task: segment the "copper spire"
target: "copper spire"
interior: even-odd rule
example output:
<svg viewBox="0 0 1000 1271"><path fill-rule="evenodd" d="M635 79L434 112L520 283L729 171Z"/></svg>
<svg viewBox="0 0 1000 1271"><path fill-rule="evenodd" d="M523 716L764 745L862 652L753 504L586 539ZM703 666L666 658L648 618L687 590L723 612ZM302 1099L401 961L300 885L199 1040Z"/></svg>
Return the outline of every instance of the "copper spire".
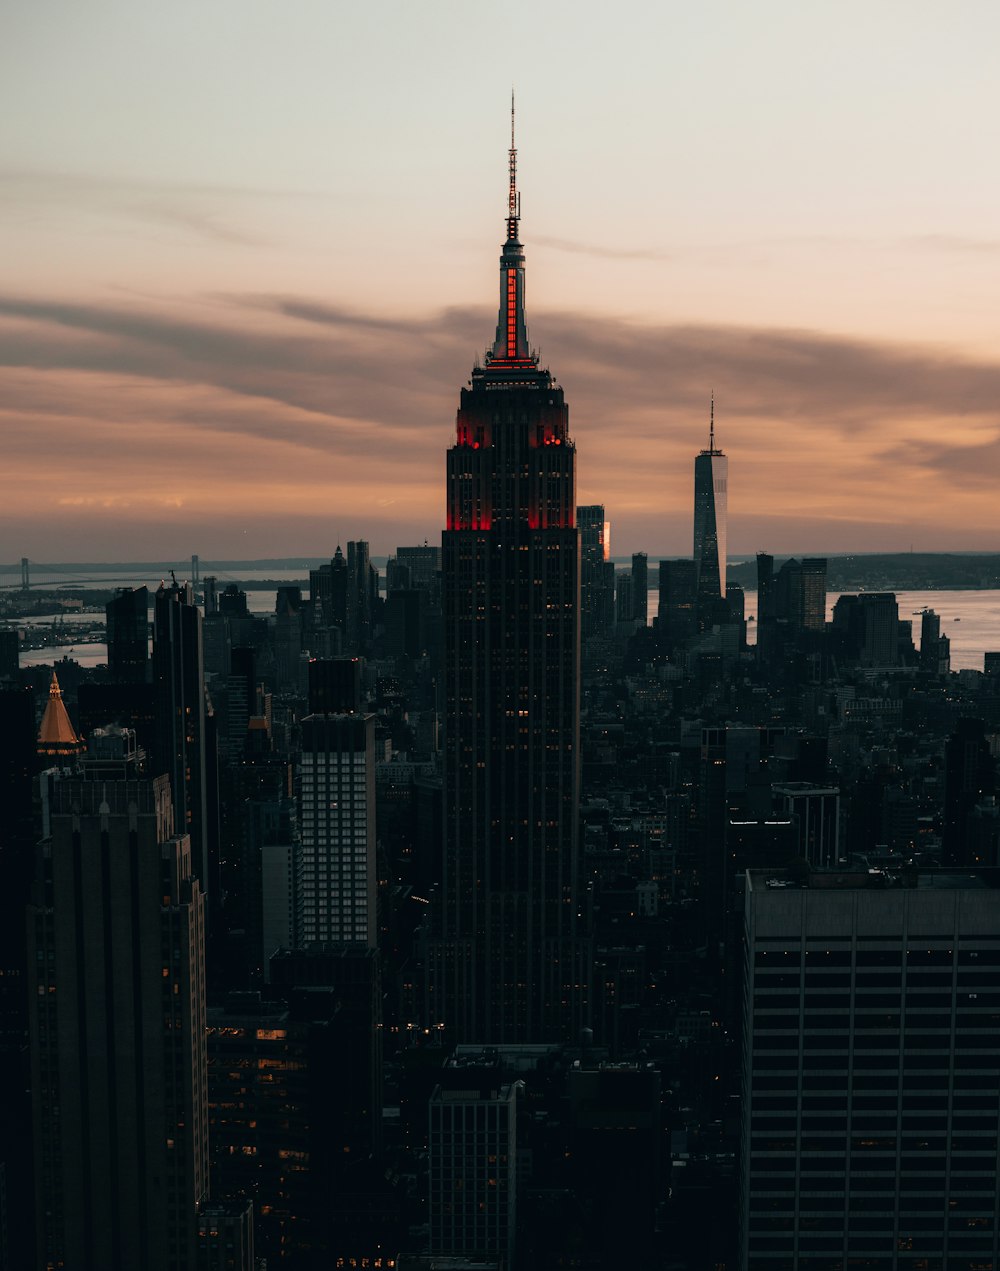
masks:
<svg viewBox="0 0 1000 1271"><path fill-rule="evenodd" d="M63 701L63 695L54 669L50 682L49 697L39 730L37 741L37 754L45 756L71 756L79 754L83 749L83 743L76 734Z"/></svg>

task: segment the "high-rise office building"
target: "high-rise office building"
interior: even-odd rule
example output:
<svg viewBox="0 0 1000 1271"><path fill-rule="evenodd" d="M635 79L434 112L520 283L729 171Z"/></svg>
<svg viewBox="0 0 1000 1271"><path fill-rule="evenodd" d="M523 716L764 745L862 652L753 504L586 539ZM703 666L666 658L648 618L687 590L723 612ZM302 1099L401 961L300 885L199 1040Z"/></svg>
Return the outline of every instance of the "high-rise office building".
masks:
<svg viewBox="0 0 1000 1271"><path fill-rule="evenodd" d="M193 869L188 835L175 835L168 779L141 777L132 733L118 730L97 735L80 778L64 778L52 787L51 837L41 844L34 900L28 911L28 962L39 1267L141 1267L150 1271L187 1271L195 1265L197 1206L208 1190L203 900Z"/></svg>
<svg viewBox="0 0 1000 1271"><path fill-rule="evenodd" d="M836 867L840 858L840 789L835 786L819 786L803 781L790 781L772 785L776 811L783 817L794 818L798 843L798 854L813 867Z"/></svg>
<svg viewBox="0 0 1000 1271"><path fill-rule="evenodd" d="M978 803L997 792L997 764L992 755L984 721L976 718L960 717L946 743L944 754L944 793L943 850L945 862L958 865L971 865L975 858L969 832L969 817Z"/></svg>
<svg viewBox="0 0 1000 1271"><path fill-rule="evenodd" d="M175 820L179 831L190 835L193 868L206 893L212 890L209 860L205 701L201 611L195 605L192 585L173 582L169 587L161 583L154 600L153 675L156 710L156 742L151 770L169 776Z"/></svg>
<svg viewBox="0 0 1000 1271"><path fill-rule="evenodd" d="M254 1206L252 1200L240 1199L207 1204L200 1210L198 1220L199 1271L256 1271L259 1265L255 1256L254 1237Z"/></svg>
<svg viewBox="0 0 1000 1271"><path fill-rule="evenodd" d="M373 947L377 944L376 901L374 738L375 716L356 714L311 714L302 721L300 836L296 874L297 907L296 944L302 948L316 941L349 942Z"/></svg>
<svg viewBox="0 0 1000 1271"><path fill-rule="evenodd" d="M113 680L123 683L146 683L149 660L149 637L148 588L119 588L106 605L107 642L109 674Z"/></svg>
<svg viewBox="0 0 1000 1271"><path fill-rule="evenodd" d="M709 446L696 456L694 474L694 522L693 553L697 578L697 592L700 606L712 605L726 595L727 513L728 458L715 444L713 396L711 407Z"/></svg>
<svg viewBox="0 0 1000 1271"><path fill-rule="evenodd" d="M0 1255L0 1269L32 1265L29 1249L33 1248L31 1174L26 1168L21 1146L31 1138L30 1096L27 1089L25 1055L28 1025L24 917L33 871L35 848L38 836L33 815L33 780L37 767L34 695L29 689L2 684L0 694L0 806L4 810L0 822L0 1086L5 1093L0 1105L0 1163L6 1164L7 1238L8 1263Z"/></svg>
<svg viewBox="0 0 1000 1271"><path fill-rule="evenodd" d="M749 872L745 902L746 969L740 1234L742 1271L803 1271L807 1268L964 1268L998 1266L1000 1233L996 1221L999 1060L994 1015L1000 991L1000 879L986 870L790 874L769 869Z"/></svg>
<svg viewBox="0 0 1000 1271"><path fill-rule="evenodd" d="M365 540L348 541L347 567L346 617L347 621L347 649L352 655L366 654L369 650L374 628L376 606L378 598L378 571L370 564L369 545Z"/></svg>
<svg viewBox="0 0 1000 1271"><path fill-rule="evenodd" d="M500 260L500 309L495 342L461 393L456 442L447 455L447 528L443 535L445 790L444 860L428 952L428 1018L448 1025L462 1041L539 1040L575 1034L584 1016L587 978L586 943L578 938L579 672L579 538L575 520L575 454L563 392L529 347L524 308L525 276L512 137L507 233Z"/></svg>
<svg viewBox="0 0 1000 1271"><path fill-rule="evenodd" d="M646 626L648 619L648 557L646 552L633 553L631 566L632 578L633 616L642 626Z"/></svg>
<svg viewBox="0 0 1000 1271"><path fill-rule="evenodd" d="M661 560L659 565L658 588L657 631L669 646L679 646L697 633L697 575L695 561L682 558L671 560Z"/></svg>
<svg viewBox="0 0 1000 1271"><path fill-rule="evenodd" d="M430 1240L431 1254L467 1258L501 1256L505 1267L516 1267L515 1241L517 1208L517 1102L524 1083L515 1082L498 1088L460 1089L436 1088L430 1100L429 1155L430 1190L429 1195Z"/></svg>
<svg viewBox="0 0 1000 1271"><path fill-rule="evenodd" d="M932 609L925 609L921 616L920 669L934 676L946 676L950 670L950 639L941 633L940 616Z"/></svg>
<svg viewBox="0 0 1000 1271"><path fill-rule="evenodd" d="M0 628L0 680L16 678L19 668L20 634L16 628Z"/></svg>
<svg viewBox="0 0 1000 1271"><path fill-rule="evenodd" d="M610 559L610 523L606 518L604 505L585 505L577 508L577 523L580 535L580 599L581 631L584 638L591 635L608 633L615 620L614 605L615 584L613 563Z"/></svg>

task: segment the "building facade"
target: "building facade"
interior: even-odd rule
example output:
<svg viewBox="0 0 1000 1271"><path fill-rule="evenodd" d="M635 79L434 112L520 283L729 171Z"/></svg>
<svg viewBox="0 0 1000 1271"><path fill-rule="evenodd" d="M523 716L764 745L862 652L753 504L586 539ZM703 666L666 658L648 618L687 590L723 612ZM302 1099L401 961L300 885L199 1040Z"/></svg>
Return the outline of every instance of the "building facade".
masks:
<svg viewBox="0 0 1000 1271"><path fill-rule="evenodd" d="M213 865L210 861L204 673L201 613L195 604L192 585L174 583L169 587L162 583L154 597L153 678L155 701L155 740L152 769L169 777L175 818L179 832L190 835L193 867L206 893L211 892Z"/></svg>
<svg viewBox="0 0 1000 1271"><path fill-rule="evenodd" d="M694 520L693 553L697 578L697 590L700 606L710 606L726 595L728 460L723 451L716 447L714 431L714 399L711 412L709 446L696 456L694 474Z"/></svg>
<svg viewBox="0 0 1000 1271"><path fill-rule="evenodd" d="M149 663L149 593L146 587L134 588L119 588L106 605L107 642L109 675L113 680L128 683L146 683Z"/></svg>
<svg viewBox="0 0 1000 1271"><path fill-rule="evenodd" d="M127 757L116 764L104 755L93 773L54 784L50 838L40 845L40 874L28 915L30 1028L35 1152L38 1267L141 1267L150 1271L187 1271L195 1267L197 1208L208 1189L203 896L193 870L188 835L175 835L168 779L140 777Z"/></svg>
<svg viewBox="0 0 1000 1271"><path fill-rule="evenodd" d="M443 535L445 786L444 861L428 949L427 1010L430 1022L444 1022L461 1041L540 1039L575 1031L583 1017L586 983L585 948L578 938L578 886L580 555L575 515L575 454L563 392L529 347L524 308L524 253L518 236L519 210L512 146L507 234L500 261L501 303L495 342L461 394L455 442L447 458L447 527Z"/></svg>
<svg viewBox="0 0 1000 1271"><path fill-rule="evenodd" d="M875 1269L987 1267L998 1265L997 1192L998 1089L1000 1085L1000 879L991 871L871 873L787 873L751 870L747 876L745 915L746 956L740 1266L745 1270L783 1271L862 1266Z"/></svg>
<svg viewBox="0 0 1000 1271"><path fill-rule="evenodd" d="M349 942L374 947L377 942L376 907L374 717L357 714L312 714L303 719L300 779L300 827L296 881L296 944L302 948L316 941Z"/></svg>
<svg viewBox="0 0 1000 1271"><path fill-rule="evenodd" d="M524 1083L514 1082L496 1089L456 1090L438 1087L429 1102L429 1209L431 1254L455 1257L477 1257L499 1255L508 1271L516 1266L515 1252L517 1180L517 1102Z"/></svg>

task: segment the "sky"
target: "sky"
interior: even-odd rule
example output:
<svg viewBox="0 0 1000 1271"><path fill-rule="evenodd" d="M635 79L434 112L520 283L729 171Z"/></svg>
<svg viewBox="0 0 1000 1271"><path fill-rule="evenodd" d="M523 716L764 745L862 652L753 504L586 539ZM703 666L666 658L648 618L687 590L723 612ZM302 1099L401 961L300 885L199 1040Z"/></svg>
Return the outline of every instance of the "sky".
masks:
<svg viewBox="0 0 1000 1271"><path fill-rule="evenodd" d="M0 26L0 559L48 561L322 556L347 539L368 538L375 553L437 537L444 522L444 473L460 388L494 333L505 208L510 86L515 85L530 338L566 392L577 450L578 502L606 504L614 554L690 555L694 453L706 444L709 395L715 393L717 439L729 456L730 553L996 549L1000 525L1000 164L1000 6L978 0L754 0L599 4L591 0L337 4L312 0L5 0Z"/></svg>

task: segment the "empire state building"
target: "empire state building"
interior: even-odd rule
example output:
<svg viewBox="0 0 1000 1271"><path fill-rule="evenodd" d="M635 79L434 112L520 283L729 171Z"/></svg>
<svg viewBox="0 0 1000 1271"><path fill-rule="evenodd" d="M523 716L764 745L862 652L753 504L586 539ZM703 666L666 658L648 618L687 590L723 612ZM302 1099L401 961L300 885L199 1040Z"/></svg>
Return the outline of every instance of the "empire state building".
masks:
<svg viewBox="0 0 1000 1271"><path fill-rule="evenodd" d="M447 521L442 550L445 639L445 788L442 884L433 911L427 982L429 1016L464 1042L540 1041L573 1036L586 1019L589 958L579 916L578 874L580 595L578 531L575 522L575 454L563 392L529 347L525 317L525 279L512 114L506 239L500 259L500 306L495 340L460 395L456 440L447 455Z"/></svg>

